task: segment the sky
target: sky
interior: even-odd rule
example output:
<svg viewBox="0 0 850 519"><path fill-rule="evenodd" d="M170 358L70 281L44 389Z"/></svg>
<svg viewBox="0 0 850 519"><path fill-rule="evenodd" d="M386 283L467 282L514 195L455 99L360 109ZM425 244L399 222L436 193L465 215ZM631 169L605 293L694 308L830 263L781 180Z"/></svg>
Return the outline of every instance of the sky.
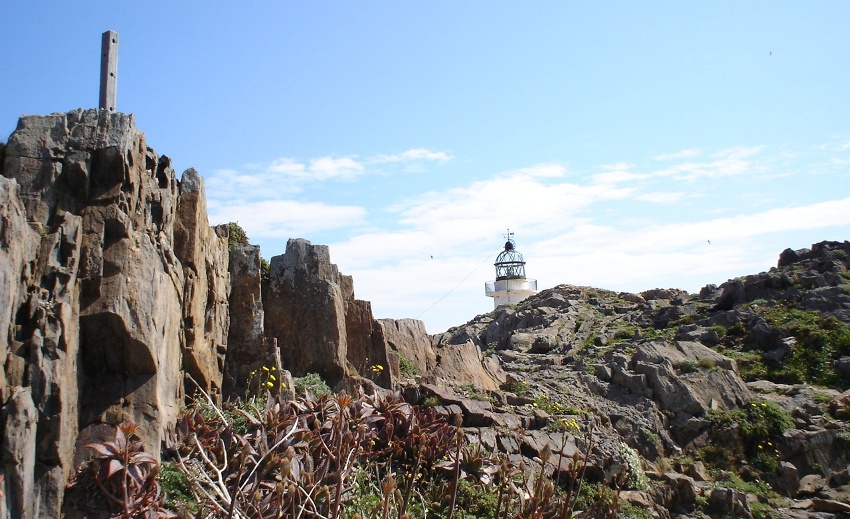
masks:
<svg viewBox="0 0 850 519"><path fill-rule="evenodd" d="M672 2L668 1L567 2L449 1L61 2L6 0L0 10L0 140L5 140L22 114L44 114L97 106L101 32L119 32L117 110L132 113L156 153L171 157L178 174L192 166L204 176L211 224L238 221L267 259L283 253L290 237L330 246L331 260L354 279L355 297L371 301L376 318L421 318L430 334L446 331L494 308L483 287L496 276L493 264L509 228L526 262L526 273L543 289L564 283L633 292L659 287L698 291L705 285L771 269L784 248L802 249L822 240L850 240L850 3L843 1Z"/></svg>

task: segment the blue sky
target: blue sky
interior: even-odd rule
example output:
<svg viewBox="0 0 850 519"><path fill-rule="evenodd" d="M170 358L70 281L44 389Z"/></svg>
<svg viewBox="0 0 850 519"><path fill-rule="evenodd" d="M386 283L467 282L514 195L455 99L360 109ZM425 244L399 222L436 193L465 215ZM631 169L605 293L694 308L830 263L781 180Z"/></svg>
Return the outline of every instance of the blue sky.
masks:
<svg viewBox="0 0 850 519"><path fill-rule="evenodd" d="M850 240L850 47L847 43L850 2L385 2L56 2L8 0L0 11L0 140L12 133L18 116L97 106L100 34L109 28L120 33L117 109L133 113L150 146L173 159L177 171L194 166L205 178L212 224L238 220L267 258L284 252L286 239L299 236L330 247L332 261L354 278L356 297L371 301L376 317L418 317L433 334L493 309L483 292L509 227L540 289L566 283L629 291L672 286L696 292L704 285L771 268L784 248L804 248L819 240Z"/></svg>

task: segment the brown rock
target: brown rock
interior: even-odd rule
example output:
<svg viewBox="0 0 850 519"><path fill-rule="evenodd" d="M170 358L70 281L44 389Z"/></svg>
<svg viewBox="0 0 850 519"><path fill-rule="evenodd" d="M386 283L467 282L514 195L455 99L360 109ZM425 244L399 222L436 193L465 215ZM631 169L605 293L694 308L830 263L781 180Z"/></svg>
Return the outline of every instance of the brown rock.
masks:
<svg viewBox="0 0 850 519"><path fill-rule="evenodd" d="M229 259L226 239L209 226L208 221L203 180L195 169L188 169L183 174L179 186L179 194L174 229L174 252L183 267L184 280L182 310L184 332L182 367L207 392L220 393L225 353L228 341L230 280L228 270ZM194 389L187 386L187 391Z"/></svg>
<svg viewBox="0 0 850 519"><path fill-rule="evenodd" d="M437 365L437 356L431 342L431 338L427 333L423 322L415 319L378 319L377 323L388 348L408 360L423 374L431 371Z"/></svg>
<svg viewBox="0 0 850 519"><path fill-rule="evenodd" d="M433 369L431 373L440 379L455 384L471 383L482 389L495 390L506 382L506 373L502 370L498 357L492 355L484 356L478 346L471 341L461 344L435 344L435 351L437 355L438 363Z"/></svg>
<svg viewBox="0 0 850 519"><path fill-rule="evenodd" d="M264 367L278 371L282 370L281 360L276 340L265 335L260 248L255 245L234 245L229 252L230 292L230 328L228 333L223 385L223 393L226 398L245 397L249 389L255 391L260 388L252 386L260 380L253 380L251 375Z"/></svg>
<svg viewBox="0 0 850 519"><path fill-rule="evenodd" d="M38 442L33 451L39 466L31 481L17 481L21 488L31 488L28 499L36 517L59 517L66 480L74 467L75 450L83 460L88 455L77 435L106 424L134 422L147 451L157 457L165 428L174 421L183 399L182 365L197 375L209 389L218 385L218 353L226 346L219 331L227 329L226 285L220 277L223 261L220 243L207 226L201 183L196 174L187 173L184 188L179 190L169 158L157 156L146 144L144 135L136 129L132 116L95 110L78 110L63 115L22 117L6 148L0 192L0 353L5 361L0 387L3 402L26 387L36 410ZM4 434L25 437L29 433L7 423Z"/></svg>
<svg viewBox="0 0 850 519"><path fill-rule="evenodd" d="M272 257L268 287L263 296L266 335L278 341L284 366L297 377L312 372L319 374L333 386L347 377L366 376L385 387L391 387L398 370L398 358L388 353L380 327L373 318L370 302L355 300L352 277L341 274L336 265L330 262L328 246L314 245L304 239L290 239L284 255Z"/></svg>
<svg viewBox="0 0 850 519"><path fill-rule="evenodd" d="M34 512L35 502L34 474L35 464L37 411L33 402L30 388L17 387L3 408L4 433L2 440L2 458L5 477L2 483L5 487L4 494L6 503L15 516L28 519L37 517Z"/></svg>

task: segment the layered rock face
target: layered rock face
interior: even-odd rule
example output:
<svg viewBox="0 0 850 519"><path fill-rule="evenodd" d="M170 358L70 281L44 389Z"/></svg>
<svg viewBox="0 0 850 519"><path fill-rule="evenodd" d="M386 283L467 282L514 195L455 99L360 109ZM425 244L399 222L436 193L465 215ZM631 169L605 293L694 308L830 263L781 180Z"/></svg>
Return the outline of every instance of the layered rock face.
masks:
<svg viewBox="0 0 850 519"><path fill-rule="evenodd" d="M244 396L249 389L251 373L262 368L281 370L280 354L276 340L265 336L262 290L261 260L259 247L254 245L238 245L231 248L229 267L232 281L230 298L231 326L229 331L224 382L224 396L229 397Z"/></svg>
<svg viewBox="0 0 850 519"><path fill-rule="evenodd" d="M178 182L166 156L158 157L135 127L132 116L93 110L79 110L64 114L22 118L6 147L0 190L0 353L5 361L0 387L5 406L3 435L5 502L17 517L58 517L64 485L76 461L87 455L83 446L99 434L104 424L135 423L148 451L157 454L164 429L175 420L184 390L183 369L208 390L220 386L228 319L227 244L207 224L202 180L192 169Z"/></svg>
<svg viewBox="0 0 850 519"><path fill-rule="evenodd" d="M335 385L345 380L367 374L373 375L376 383L385 387L391 387L392 372L397 373L398 360L391 361L378 326L373 318L370 302L355 300L352 277L341 274L335 264L331 263L328 246L312 245L308 240L294 239L288 242L285 254L271 258L269 282L263 296L266 336L277 340L284 366L296 376L316 373ZM379 373L368 373L369 367L381 365L385 368Z"/></svg>

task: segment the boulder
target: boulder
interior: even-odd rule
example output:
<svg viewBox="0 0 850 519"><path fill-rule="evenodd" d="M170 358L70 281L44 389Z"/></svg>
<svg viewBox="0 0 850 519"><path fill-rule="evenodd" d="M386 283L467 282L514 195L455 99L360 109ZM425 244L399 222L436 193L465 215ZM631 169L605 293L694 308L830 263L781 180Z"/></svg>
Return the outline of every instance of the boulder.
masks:
<svg viewBox="0 0 850 519"><path fill-rule="evenodd" d="M708 500L709 505L713 509L722 514L731 514L732 517L749 519L753 517L747 501L747 495L743 492L734 489L726 488L716 488L711 491Z"/></svg>
<svg viewBox="0 0 850 519"><path fill-rule="evenodd" d="M265 332L268 337L276 339L280 347L283 364L294 376L303 376L311 372L319 374L333 385L347 375L354 375L354 369L347 364L347 351L345 309L345 298L353 295L351 279L340 274L336 266L330 262L329 253L327 246L313 246L309 241L301 239L289 239L284 255L272 257L270 264L270 277L267 291L263 295L262 303L265 313Z"/></svg>
<svg viewBox="0 0 850 519"><path fill-rule="evenodd" d="M630 361L634 372L646 375L647 386L652 389L652 398L657 401L663 410L675 413L683 412L693 415L700 415L710 409L732 409L743 405L750 400L750 394L743 380L737 375L736 366L733 360L698 343L683 341L676 341L673 348L659 341L640 345ZM681 369L688 365L688 370Z"/></svg>

